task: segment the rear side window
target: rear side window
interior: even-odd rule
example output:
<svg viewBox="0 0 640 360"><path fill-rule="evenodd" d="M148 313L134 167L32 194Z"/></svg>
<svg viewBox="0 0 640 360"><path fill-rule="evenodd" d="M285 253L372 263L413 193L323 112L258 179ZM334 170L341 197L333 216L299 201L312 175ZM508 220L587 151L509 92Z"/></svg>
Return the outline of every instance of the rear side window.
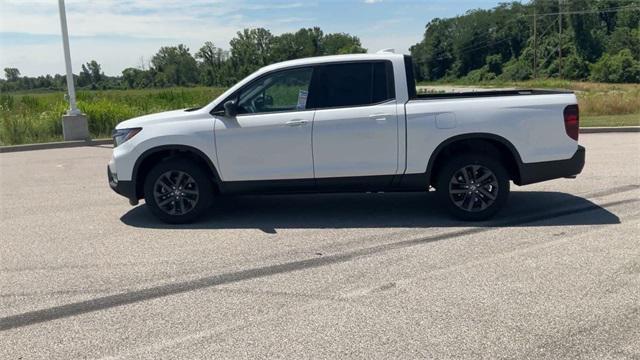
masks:
<svg viewBox="0 0 640 360"><path fill-rule="evenodd" d="M376 62L359 62L323 65L318 70L317 82L313 90L314 104L316 108L325 108L358 106L374 104L395 98L393 76L391 63L386 61L378 61Z"/></svg>

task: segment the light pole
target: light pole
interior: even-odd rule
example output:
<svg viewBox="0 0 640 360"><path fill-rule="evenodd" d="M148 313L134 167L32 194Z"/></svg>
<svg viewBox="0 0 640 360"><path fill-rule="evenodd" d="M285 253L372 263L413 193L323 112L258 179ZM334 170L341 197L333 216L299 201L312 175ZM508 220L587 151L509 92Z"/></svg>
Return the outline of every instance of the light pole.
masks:
<svg viewBox="0 0 640 360"><path fill-rule="evenodd" d="M70 50L64 0L59 0L59 11L63 44L63 48L65 60L68 95L70 107L66 115L63 116L62 123L64 140L88 140L89 136L87 118L77 109L74 83L71 62Z"/></svg>

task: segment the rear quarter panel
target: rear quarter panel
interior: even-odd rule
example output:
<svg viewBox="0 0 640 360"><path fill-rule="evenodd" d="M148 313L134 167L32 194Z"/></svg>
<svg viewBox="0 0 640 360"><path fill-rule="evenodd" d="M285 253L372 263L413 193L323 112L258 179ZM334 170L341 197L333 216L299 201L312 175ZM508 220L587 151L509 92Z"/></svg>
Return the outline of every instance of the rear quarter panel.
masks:
<svg viewBox="0 0 640 360"><path fill-rule="evenodd" d="M565 132L563 114L564 108L568 105L577 103L575 94L551 94L549 95L527 95L474 98L462 98L423 100L411 100L406 104L407 130L407 174L424 172L430 156L441 143L454 136L475 133L487 133L503 137L515 147L523 163L529 163L558 160L571 158L577 149L577 142L569 137Z"/></svg>

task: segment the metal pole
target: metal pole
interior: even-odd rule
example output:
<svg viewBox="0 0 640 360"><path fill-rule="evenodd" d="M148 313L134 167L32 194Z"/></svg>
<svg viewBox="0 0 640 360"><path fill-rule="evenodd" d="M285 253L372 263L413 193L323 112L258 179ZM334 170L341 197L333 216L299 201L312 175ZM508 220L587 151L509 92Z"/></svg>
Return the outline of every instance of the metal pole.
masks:
<svg viewBox="0 0 640 360"><path fill-rule="evenodd" d="M63 45L65 60L66 68L67 84L69 99L70 108L68 112L69 115L79 115L80 111L77 109L74 82L72 70L70 51L65 7L64 0L59 0L59 10L61 26Z"/></svg>
<svg viewBox="0 0 640 360"><path fill-rule="evenodd" d="M537 14L535 5L535 1L533 4L534 7L533 12L534 12L533 17L533 33L534 49L533 70L533 78L536 79L537 77Z"/></svg>
<svg viewBox="0 0 640 360"><path fill-rule="evenodd" d="M559 31L558 55L558 66L559 70L558 77L562 79L562 0L558 0L558 6L559 12L558 10L559 19L558 17Z"/></svg>

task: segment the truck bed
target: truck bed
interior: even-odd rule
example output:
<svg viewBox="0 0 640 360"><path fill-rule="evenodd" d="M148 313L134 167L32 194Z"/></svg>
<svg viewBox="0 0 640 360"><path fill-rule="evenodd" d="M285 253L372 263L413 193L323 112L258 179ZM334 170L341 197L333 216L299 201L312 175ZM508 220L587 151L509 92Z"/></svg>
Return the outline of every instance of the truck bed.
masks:
<svg viewBox="0 0 640 360"><path fill-rule="evenodd" d="M511 96L538 95L572 94L572 91L558 90L534 89L516 89L514 90L498 90L476 91L439 93L417 94L419 93L412 94L411 100L424 100L437 99L460 98L479 98L488 97Z"/></svg>
<svg viewBox="0 0 640 360"><path fill-rule="evenodd" d="M438 145L451 138L465 134L491 134L504 139L516 149L523 163L531 163L569 159L575 154L577 147L576 141L567 136L564 125L563 111L567 105L576 103L575 95L571 92L543 90L505 90L468 93L446 94L430 94L412 97L405 105L406 123L406 144L407 174L424 171L425 154L432 154Z"/></svg>

